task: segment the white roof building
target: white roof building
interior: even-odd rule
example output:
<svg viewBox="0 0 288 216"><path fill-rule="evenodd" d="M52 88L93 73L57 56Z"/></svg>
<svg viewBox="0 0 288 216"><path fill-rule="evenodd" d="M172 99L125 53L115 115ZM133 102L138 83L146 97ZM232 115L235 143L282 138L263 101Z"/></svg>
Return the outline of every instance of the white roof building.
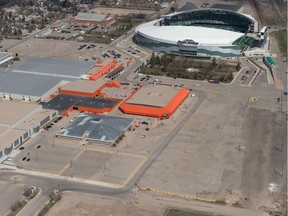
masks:
<svg viewBox="0 0 288 216"><path fill-rule="evenodd" d="M240 37L244 35L244 33L235 32L222 29L211 28L194 26L164 26L154 25L163 19L159 19L149 22L145 23L141 25L136 28L136 32L141 34L141 35L151 39L171 44L177 44L178 41L181 40L191 39L200 44L205 45L231 45L233 41L237 40Z"/></svg>

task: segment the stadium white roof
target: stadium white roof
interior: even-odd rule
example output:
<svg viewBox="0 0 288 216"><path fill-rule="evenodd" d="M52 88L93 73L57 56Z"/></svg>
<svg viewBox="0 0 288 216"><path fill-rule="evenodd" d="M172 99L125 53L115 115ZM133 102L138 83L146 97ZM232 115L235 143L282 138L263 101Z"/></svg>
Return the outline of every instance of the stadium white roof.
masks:
<svg viewBox="0 0 288 216"><path fill-rule="evenodd" d="M221 29L217 29L204 27L192 26L160 26L156 24L163 18L145 23L137 27L136 30L139 34L153 40L159 41L172 44L176 44L180 40L190 39L195 41L199 43L199 45L215 45L222 46L232 45L232 42L245 34L243 33L235 32Z"/></svg>
<svg viewBox="0 0 288 216"><path fill-rule="evenodd" d="M78 13L78 14L75 18L75 19L80 20L95 21L101 21L106 19L106 15L105 14L89 13Z"/></svg>

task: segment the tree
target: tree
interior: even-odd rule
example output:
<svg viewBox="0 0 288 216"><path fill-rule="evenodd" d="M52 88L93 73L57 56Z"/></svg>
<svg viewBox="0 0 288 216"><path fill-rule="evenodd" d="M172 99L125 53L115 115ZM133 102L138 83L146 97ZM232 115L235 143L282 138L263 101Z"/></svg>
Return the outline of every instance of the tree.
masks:
<svg viewBox="0 0 288 216"><path fill-rule="evenodd" d="M238 64L236 66L236 71L239 71L241 67L240 63L238 61Z"/></svg>
<svg viewBox="0 0 288 216"><path fill-rule="evenodd" d="M161 64L161 60L159 56L157 55L155 58L155 63L156 65L160 65Z"/></svg>
<svg viewBox="0 0 288 216"><path fill-rule="evenodd" d="M217 58L213 57L212 62L212 68L215 69L217 65L216 59Z"/></svg>
<svg viewBox="0 0 288 216"><path fill-rule="evenodd" d="M155 54L153 50L153 52L150 60L151 68L154 68L155 64Z"/></svg>

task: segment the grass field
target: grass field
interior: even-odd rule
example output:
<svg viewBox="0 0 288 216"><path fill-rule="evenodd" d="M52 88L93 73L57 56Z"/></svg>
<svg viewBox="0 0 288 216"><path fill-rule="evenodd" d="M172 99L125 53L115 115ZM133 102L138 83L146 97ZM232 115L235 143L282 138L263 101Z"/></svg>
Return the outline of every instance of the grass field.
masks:
<svg viewBox="0 0 288 216"><path fill-rule="evenodd" d="M207 214L196 212L191 212L180 210L174 209L170 209L166 212L165 216L211 216L211 214Z"/></svg>
<svg viewBox="0 0 288 216"><path fill-rule="evenodd" d="M278 46L282 54L283 55L287 57L287 30L278 30L280 31L276 31L272 33L272 37L273 35L276 39L278 44Z"/></svg>

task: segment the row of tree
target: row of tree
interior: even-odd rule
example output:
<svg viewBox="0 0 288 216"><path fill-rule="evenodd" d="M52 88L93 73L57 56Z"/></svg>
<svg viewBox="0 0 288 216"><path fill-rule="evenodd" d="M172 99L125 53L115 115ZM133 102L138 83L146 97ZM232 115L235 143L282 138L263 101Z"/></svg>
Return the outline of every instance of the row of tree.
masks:
<svg viewBox="0 0 288 216"><path fill-rule="evenodd" d="M224 62L220 61L218 62L215 57L211 61L203 60L196 60L192 58L181 56L176 56L172 54L157 55L153 52L150 60L147 65L142 64L142 72L146 74L157 75L163 75L175 78L193 79L198 80L213 79L218 80L222 82L229 82L233 80L233 76L232 72L226 71L228 67L230 71L235 69L235 71L240 69L240 63L236 66L226 66Z"/></svg>

